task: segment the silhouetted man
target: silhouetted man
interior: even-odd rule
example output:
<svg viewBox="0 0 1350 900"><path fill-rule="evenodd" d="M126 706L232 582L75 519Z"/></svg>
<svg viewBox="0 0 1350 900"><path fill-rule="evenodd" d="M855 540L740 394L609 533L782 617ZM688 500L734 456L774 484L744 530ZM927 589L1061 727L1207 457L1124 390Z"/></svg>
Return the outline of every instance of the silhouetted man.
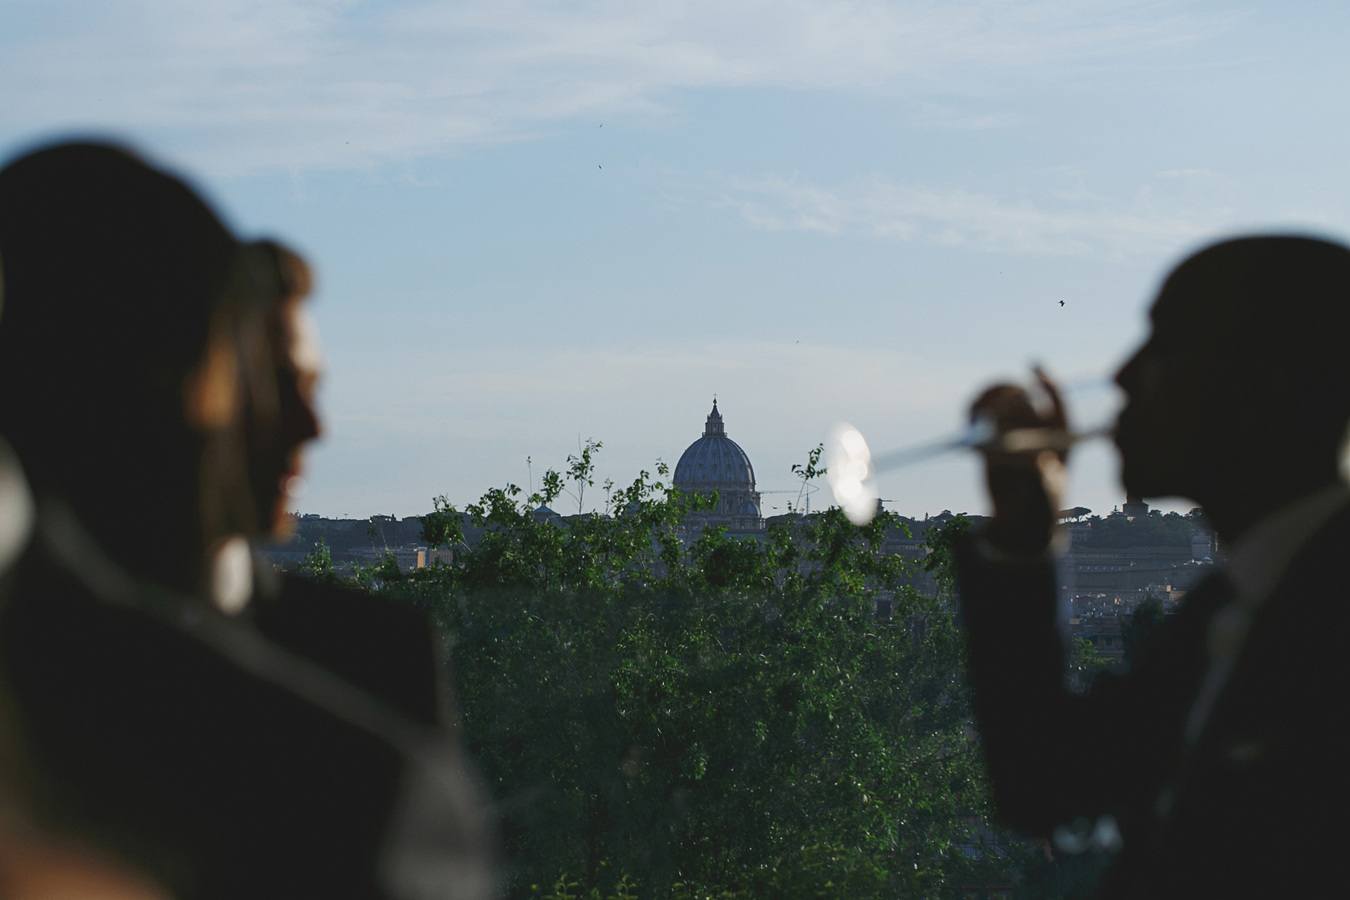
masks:
<svg viewBox="0 0 1350 900"><path fill-rule="evenodd" d="M1119 825L1124 848L1102 892L1129 897L1312 896L1339 882L1350 788L1345 761L1350 754L1350 677L1338 651L1350 627L1345 549L1350 543L1350 501L1340 465L1350 410L1350 373L1343 345L1350 328L1350 249L1303 237L1255 237L1222 242L1190 256L1168 276L1152 309L1150 337L1116 376L1128 399L1115 429L1124 488L1132 497L1190 497L1201 505L1228 550L1226 565L1194 588L1127 675L1100 677L1084 697L1064 689L1065 648L1056 603L1053 551L1061 539L1054 525L1063 460L1052 453L985 457L994 517L959 548L959 574L976 709L998 809L1009 824L1046 837L1058 826L1110 815ZM1053 385L1044 380L1053 408L1037 409L1024 391L1003 384L977 399L973 412L991 416L1005 429L1028 425L1062 426L1066 420Z"/></svg>
<svg viewBox="0 0 1350 900"><path fill-rule="evenodd" d="M491 890L473 788L447 736L393 714L365 692L221 614L210 604L218 545L243 526L247 493L239 425L241 380L260 380L252 369L259 287L238 244L211 210L181 181L114 147L71 143L39 150L0 169L0 240L5 308L0 328L0 432L10 439L29 476L37 514L0 606L0 683L11 704L30 778L31 809L42 828L99 847L180 897L478 897Z"/></svg>

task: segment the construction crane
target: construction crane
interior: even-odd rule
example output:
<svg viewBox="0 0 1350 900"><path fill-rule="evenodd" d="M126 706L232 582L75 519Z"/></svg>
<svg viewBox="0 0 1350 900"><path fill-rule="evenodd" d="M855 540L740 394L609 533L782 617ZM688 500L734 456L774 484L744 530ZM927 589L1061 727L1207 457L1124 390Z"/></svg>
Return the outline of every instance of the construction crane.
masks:
<svg viewBox="0 0 1350 900"><path fill-rule="evenodd" d="M810 514L810 496L821 489L818 485L805 484L801 487L794 490L776 490L758 491L759 495L774 494L795 494L799 503L804 501L804 513Z"/></svg>

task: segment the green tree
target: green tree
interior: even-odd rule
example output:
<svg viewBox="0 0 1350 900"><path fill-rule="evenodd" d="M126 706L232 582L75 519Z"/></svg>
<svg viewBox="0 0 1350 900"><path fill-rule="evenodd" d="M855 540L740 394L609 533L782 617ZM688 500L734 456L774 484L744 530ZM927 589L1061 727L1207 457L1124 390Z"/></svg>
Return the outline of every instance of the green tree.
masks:
<svg viewBox="0 0 1350 900"><path fill-rule="evenodd" d="M1085 689L1098 672L1107 670L1110 666L1110 661L1096 649L1089 639L1081 637L1073 637L1069 647L1069 672L1071 681L1077 689Z"/></svg>
<svg viewBox="0 0 1350 900"><path fill-rule="evenodd" d="M321 539L316 541L311 550L302 561L300 567L302 573L317 580L324 581L333 580L336 576L331 551L326 542Z"/></svg>
<svg viewBox="0 0 1350 900"><path fill-rule="evenodd" d="M688 513L716 502L675 491L664 463L611 493L608 515L578 515L561 522L533 514L573 483L577 500L593 481L597 442L588 442L564 474L549 470L528 498L515 485L489 491L461 512L441 497L423 524L427 541L457 547L454 563L408 573L384 566L370 586L433 611L451 642L464 738L501 810L512 895L687 897L948 896L1016 871L1027 847L990 831L985 788L962 671L963 642L955 621L951 547L967 523L960 517L929 532L926 565L942 587L938 597L923 596L910 586L914 573L903 557L881 552L886 533L903 525L891 512L857 529L836 509L791 519L754 540L735 538L715 527L690 540L683 524ZM819 475L817 452L797 471L806 481ZM466 522L483 532L473 547L462 542ZM877 615L880 600L889 601L890 617Z"/></svg>

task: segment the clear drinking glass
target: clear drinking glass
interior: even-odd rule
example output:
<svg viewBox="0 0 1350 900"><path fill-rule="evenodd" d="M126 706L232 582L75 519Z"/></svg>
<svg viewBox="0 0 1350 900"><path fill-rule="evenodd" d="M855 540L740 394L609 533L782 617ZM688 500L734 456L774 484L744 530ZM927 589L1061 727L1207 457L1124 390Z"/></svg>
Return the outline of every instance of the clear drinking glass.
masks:
<svg viewBox="0 0 1350 900"><path fill-rule="evenodd" d="M992 420L979 419L951 435L874 455L859 429L842 422L833 429L824 454L826 477L835 501L855 525L866 525L876 516L879 494L876 483L877 475L959 451L1000 449L1010 452L1032 452L1043 449L1063 450L1084 441L1110 436L1114 427L1114 404L1105 412L1098 411L1090 427L1066 430L1055 428L1026 428L1009 430L1000 439ZM1100 395L1117 388L1111 380L1100 377L1070 380L1058 388L1070 412L1075 402L1090 395ZM1034 399L1044 399L1041 387L1034 382L1025 386Z"/></svg>

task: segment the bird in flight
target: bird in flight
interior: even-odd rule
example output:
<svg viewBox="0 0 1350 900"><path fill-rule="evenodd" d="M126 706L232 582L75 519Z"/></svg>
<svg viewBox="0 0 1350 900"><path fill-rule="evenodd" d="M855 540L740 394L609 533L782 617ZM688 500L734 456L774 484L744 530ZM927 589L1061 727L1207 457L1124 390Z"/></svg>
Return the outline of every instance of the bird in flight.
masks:
<svg viewBox="0 0 1350 900"><path fill-rule="evenodd" d="M1061 300L1060 299L1059 304L1062 307L1066 306L1065 305L1065 301Z"/></svg>
<svg viewBox="0 0 1350 900"><path fill-rule="evenodd" d="M602 169L603 167L602 165L598 165L597 167L598 169Z"/></svg>

